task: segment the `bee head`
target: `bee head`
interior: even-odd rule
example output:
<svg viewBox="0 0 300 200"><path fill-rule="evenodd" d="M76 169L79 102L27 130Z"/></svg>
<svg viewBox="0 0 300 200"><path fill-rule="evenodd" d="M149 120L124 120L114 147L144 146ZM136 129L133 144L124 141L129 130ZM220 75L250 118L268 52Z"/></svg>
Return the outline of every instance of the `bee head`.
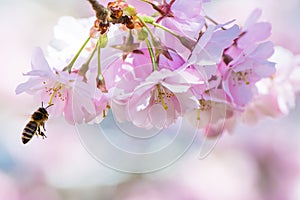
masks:
<svg viewBox="0 0 300 200"><path fill-rule="evenodd" d="M38 112L42 113L44 115L48 115L48 113L46 109L47 108L40 107L39 109L38 107Z"/></svg>
<svg viewBox="0 0 300 200"><path fill-rule="evenodd" d="M51 106L55 104L50 104L46 107L44 109L43 105L43 101L42 103L42 107L41 107L37 110L45 115L48 115L47 109Z"/></svg>
<svg viewBox="0 0 300 200"><path fill-rule="evenodd" d="M43 103L42 101L41 104L42 105L41 108L42 108L46 109L45 110L54 105L55 104L50 104L46 107L44 108Z"/></svg>

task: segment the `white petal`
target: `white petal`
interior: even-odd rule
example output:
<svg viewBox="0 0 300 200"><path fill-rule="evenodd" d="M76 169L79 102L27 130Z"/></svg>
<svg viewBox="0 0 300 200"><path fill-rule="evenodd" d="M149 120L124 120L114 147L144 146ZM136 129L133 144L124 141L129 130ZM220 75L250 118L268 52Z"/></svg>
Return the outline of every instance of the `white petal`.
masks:
<svg viewBox="0 0 300 200"><path fill-rule="evenodd" d="M33 71L36 70L40 71L44 71L49 74L53 74L47 61L45 57L43 52L42 52L41 48L35 48L32 56L31 65Z"/></svg>
<svg viewBox="0 0 300 200"><path fill-rule="evenodd" d="M162 85L174 93L182 93L187 91L191 86L189 85L180 85L176 84L178 85L173 84L165 83L167 82L162 82Z"/></svg>
<svg viewBox="0 0 300 200"><path fill-rule="evenodd" d="M167 117L167 113L163 106L159 104L154 104L150 109L148 113L150 118L151 124L155 126L156 128L161 129L165 127L166 125Z"/></svg>

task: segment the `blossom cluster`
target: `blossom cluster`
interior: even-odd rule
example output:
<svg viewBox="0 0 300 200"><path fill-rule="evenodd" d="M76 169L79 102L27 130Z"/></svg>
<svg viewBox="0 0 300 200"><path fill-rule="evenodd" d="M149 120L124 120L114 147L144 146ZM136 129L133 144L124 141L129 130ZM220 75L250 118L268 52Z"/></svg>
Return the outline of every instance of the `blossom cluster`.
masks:
<svg viewBox="0 0 300 200"><path fill-rule="evenodd" d="M210 0L193 0L189 1L177 0L143 0L139 1L133 0L99 1L89 0L95 12L95 16L87 19L77 19L63 16L54 30L55 39L49 44L47 58L39 47L34 51L31 64L32 70L24 75L29 77L28 81L19 85L16 89L17 94L24 92L34 95L50 105L49 112L51 116L63 115L68 123L101 123L110 109L118 122L130 122L138 127L148 129L155 128L160 129L167 128L182 118L188 119L194 127L205 130L208 136L214 136L232 128L236 121L252 122L266 116L280 116L289 110L296 88L289 80L300 60L292 57L293 63L283 63L282 68L277 70L276 59L272 56L274 52L273 43L267 40L271 34L271 23L259 21L261 10L254 10L242 26L235 24L235 20L220 24L205 14L203 7ZM289 95L292 99L286 97L285 93Z"/></svg>

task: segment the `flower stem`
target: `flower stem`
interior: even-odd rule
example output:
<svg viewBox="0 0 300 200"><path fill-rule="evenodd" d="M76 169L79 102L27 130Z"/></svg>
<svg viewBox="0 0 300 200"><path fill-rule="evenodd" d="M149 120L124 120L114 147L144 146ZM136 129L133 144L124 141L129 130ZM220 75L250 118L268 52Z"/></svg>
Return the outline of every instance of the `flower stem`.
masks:
<svg viewBox="0 0 300 200"><path fill-rule="evenodd" d="M97 63L98 69L96 80L97 88L98 88L103 92L107 93L108 91L106 87L105 80L101 70L101 48L103 48L103 43L102 43L103 41L101 37L99 37L99 39L97 43L97 59L98 65Z"/></svg>
<svg viewBox="0 0 300 200"><path fill-rule="evenodd" d="M85 75L89 68L89 65L91 61L95 54L95 53L97 50L98 44L98 40L96 44L96 45L87 61L83 64L79 71L79 75L83 76L84 78L85 76Z"/></svg>
<svg viewBox="0 0 300 200"><path fill-rule="evenodd" d="M215 25L219 25L219 23L215 21L215 20L210 17L206 15L205 17L204 15L204 17ZM221 27L222 30L227 30L223 27Z"/></svg>
<svg viewBox="0 0 300 200"><path fill-rule="evenodd" d="M137 17L147 30L150 35L152 39L155 39L155 37L152 32L150 28L149 27L141 17L137 15Z"/></svg>
<svg viewBox="0 0 300 200"><path fill-rule="evenodd" d="M97 57L98 65L97 63L98 69L98 77L102 74L101 71L101 42L100 37L97 43L97 49L98 49L97 53L98 53Z"/></svg>
<svg viewBox="0 0 300 200"><path fill-rule="evenodd" d="M69 71L67 72L71 73L71 70L73 66L80 54L83 50L89 41L90 39L90 37L88 37L84 43L74 57L69 64L65 67L63 71Z"/></svg>
<svg viewBox="0 0 300 200"><path fill-rule="evenodd" d="M158 70L157 61L156 63L155 55L153 51L153 47L152 47L151 43L147 37L145 40L150 56L153 68L153 71ZM155 37L149 27L144 21L141 17L137 16L137 17L145 27L150 35L153 41L155 40Z"/></svg>
<svg viewBox="0 0 300 200"><path fill-rule="evenodd" d="M152 46L148 38L145 39L146 45L147 45L151 60L153 68L153 72L154 71L158 70L157 62L156 62Z"/></svg>
<svg viewBox="0 0 300 200"><path fill-rule="evenodd" d="M157 23L154 22L150 24L152 24L152 25L161 29L169 33L175 37L177 38L180 36L174 32L166 27Z"/></svg>
<svg viewBox="0 0 300 200"><path fill-rule="evenodd" d="M171 30L166 27L154 22L149 23L152 24L152 25L161 29L169 33L175 37L180 41L182 45L189 49L191 51L192 51L196 43L197 42L187 37L183 36L181 36L177 34Z"/></svg>
<svg viewBox="0 0 300 200"><path fill-rule="evenodd" d="M154 4L148 0L139 0L141 1L149 4Z"/></svg>

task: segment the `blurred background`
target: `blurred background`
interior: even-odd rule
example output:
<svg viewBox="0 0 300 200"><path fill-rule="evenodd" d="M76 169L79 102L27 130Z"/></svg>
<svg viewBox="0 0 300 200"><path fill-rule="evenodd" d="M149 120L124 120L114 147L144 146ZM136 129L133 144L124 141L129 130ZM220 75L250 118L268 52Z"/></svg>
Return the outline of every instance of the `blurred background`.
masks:
<svg viewBox="0 0 300 200"><path fill-rule="evenodd" d="M44 141L35 139L25 146L21 142L21 133L31 114L37 107L38 102L34 101L31 96L24 94L16 96L14 90L19 83L27 80L21 75L30 69L31 54L35 46L39 46L45 50L53 35L53 28L61 16L70 15L77 18L93 16L90 6L85 0L17 0L0 0L0 66L1 70L0 89L0 200L48 200L114 199L135 200L139 199L160 200L164 199L185 200L251 200L300 200L300 138L299 129L300 104L299 97L295 109L287 116L280 119L267 119L252 127L241 125L230 135L224 135L207 158L201 160L197 158L200 146L196 142L185 155L171 166L157 172L143 175L126 174L115 171L102 165L89 155L81 144L74 127L70 126L62 119L53 119L48 121L47 126L48 139ZM222 23L233 18L242 23L255 7L263 9L263 19L269 21L273 24L273 34L272 39L275 44L284 46L296 54L300 54L300 26L299 22L300 14L300 2L296 0L279 0L275 2L271 0L212 0L212 4L206 7L207 14Z"/></svg>

